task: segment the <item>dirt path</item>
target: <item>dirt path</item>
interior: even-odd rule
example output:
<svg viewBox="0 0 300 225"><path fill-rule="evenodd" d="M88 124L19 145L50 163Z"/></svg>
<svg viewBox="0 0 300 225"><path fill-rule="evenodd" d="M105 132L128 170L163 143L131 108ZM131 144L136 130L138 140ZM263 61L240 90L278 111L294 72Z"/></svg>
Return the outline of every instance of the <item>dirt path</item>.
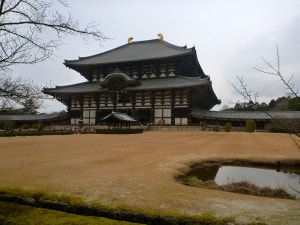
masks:
<svg viewBox="0 0 300 225"><path fill-rule="evenodd" d="M147 132L135 135L84 135L6 138L0 138L0 185L5 186L41 190L48 190L63 193L79 195L89 200L98 200L110 206L126 205L133 208L140 208L160 212L173 212L185 214L202 214L206 213L223 217L234 217L237 222L263 222L269 224L287 224L295 225L300 223L300 201L276 199L250 196L184 186L176 182L174 177L183 171L187 171L191 164L207 160L228 160L237 159L273 162L287 160L300 160L300 152L287 134L202 132L192 131L194 132Z"/></svg>

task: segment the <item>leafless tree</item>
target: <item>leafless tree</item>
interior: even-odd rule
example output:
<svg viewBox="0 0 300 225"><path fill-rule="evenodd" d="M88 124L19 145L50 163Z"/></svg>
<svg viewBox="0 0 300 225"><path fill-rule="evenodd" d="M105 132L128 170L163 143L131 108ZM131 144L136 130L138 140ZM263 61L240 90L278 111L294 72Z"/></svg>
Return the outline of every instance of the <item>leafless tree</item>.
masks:
<svg viewBox="0 0 300 225"><path fill-rule="evenodd" d="M298 90L292 82L292 76L288 79L286 79L284 75L281 73L280 68L280 59L278 47L276 45L276 66L274 66L266 60L263 57L262 59L268 67L270 71L254 68L256 70L264 74L267 74L275 76L279 78L280 80L284 85L290 94L294 95L293 96L298 98ZM242 76L236 76L238 82L238 86L231 83L230 83L237 93L238 93L242 96L244 101L246 101L250 103L254 109L258 108L258 98L259 96L257 92L253 94L251 90L247 87L247 84ZM298 138L297 140L293 138L293 140L299 149L300 149L300 144L299 140L300 136L298 132L294 129L283 122L279 119L275 117L269 112L265 110L262 111L267 114L270 118L286 130L289 134L297 136Z"/></svg>
<svg viewBox="0 0 300 225"><path fill-rule="evenodd" d="M69 6L65 0L1 0L0 3L0 99L7 101L14 101L18 103L22 102L29 97L36 100L42 97L41 89L30 81L19 78L13 80L10 76L10 72L14 65L23 64L34 64L45 60L51 56L56 48L63 44L63 39L69 35L78 35L86 39L91 38L101 43L106 37L97 29L98 25L94 23L90 23L85 27L81 28L78 23L67 10Z"/></svg>
<svg viewBox="0 0 300 225"><path fill-rule="evenodd" d="M261 73L271 75L277 77L284 85L288 92L287 94L291 95L294 97L299 97L298 94L298 88L296 88L294 83L292 83L293 75L291 75L287 80L285 77L281 72L280 65L280 58L278 46L276 44L276 65L274 66L265 59L262 56L262 59L266 65L267 65L270 70L268 71L256 68L255 66L254 69Z"/></svg>
<svg viewBox="0 0 300 225"><path fill-rule="evenodd" d="M4 74L0 76L0 98L2 101L2 105L12 106L16 104L24 109L28 113L34 113L41 107L43 100L47 98L42 92L42 87L35 85L32 81L25 79L21 77L13 78L9 75Z"/></svg>
<svg viewBox="0 0 300 225"><path fill-rule="evenodd" d="M1 0L0 7L0 68L4 69L15 64L30 64L40 62L48 58L52 54L54 49L61 45L63 38L69 35L80 35L84 38L93 38L100 42L106 37L97 29L97 25L93 23L84 28L80 28L78 23L66 10L63 12L58 11L57 8L61 8L65 9L69 7L66 1L62 0Z"/></svg>

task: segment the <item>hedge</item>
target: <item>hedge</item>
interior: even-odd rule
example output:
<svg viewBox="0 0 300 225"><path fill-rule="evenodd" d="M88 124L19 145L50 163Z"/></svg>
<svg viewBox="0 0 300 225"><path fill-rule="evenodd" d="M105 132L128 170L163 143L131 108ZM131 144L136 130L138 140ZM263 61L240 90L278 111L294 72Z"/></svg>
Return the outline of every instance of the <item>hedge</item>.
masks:
<svg viewBox="0 0 300 225"><path fill-rule="evenodd" d="M24 136L35 136L52 135L66 135L75 134L71 132L57 131L45 131L39 132L35 131L33 132L11 132L13 133L2 132L0 133L0 137L7 137Z"/></svg>
<svg viewBox="0 0 300 225"><path fill-rule="evenodd" d="M269 132L274 133L288 133L288 131L286 129L277 127L273 127L269 129Z"/></svg>
<svg viewBox="0 0 300 225"><path fill-rule="evenodd" d="M220 132L220 126L218 125L216 125L212 127L212 131L218 132L219 130Z"/></svg>
<svg viewBox="0 0 300 225"><path fill-rule="evenodd" d="M27 131L21 132L17 131L10 133L3 131L4 132L0 132L0 137L4 137L29 136L35 136L54 135L68 135L75 134L74 132L56 131L43 131L37 132L39 131L35 131L25 132ZM117 128L119 129L96 129L96 134L132 134L143 133L143 129L121 129ZM79 134L88 134L91 132L83 132ZM94 133L93 131L92 134Z"/></svg>
<svg viewBox="0 0 300 225"><path fill-rule="evenodd" d="M96 129L96 133L99 134L132 134L143 133L143 129L138 128L130 129L122 129L119 128L115 129Z"/></svg>

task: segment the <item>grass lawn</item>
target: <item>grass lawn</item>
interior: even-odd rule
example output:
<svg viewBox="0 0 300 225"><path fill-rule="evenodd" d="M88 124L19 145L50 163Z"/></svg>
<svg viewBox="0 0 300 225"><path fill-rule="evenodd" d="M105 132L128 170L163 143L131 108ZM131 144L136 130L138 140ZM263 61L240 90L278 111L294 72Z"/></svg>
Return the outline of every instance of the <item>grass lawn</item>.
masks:
<svg viewBox="0 0 300 225"><path fill-rule="evenodd" d="M158 131L154 132L150 131L142 134L126 135L104 135L100 134L57 136L25 137L14 137L0 138L0 188L22 189L34 192L43 191L60 195L68 195L78 197L84 200L86 204L97 203L103 207L132 210L140 212L158 215L175 215L187 217L210 215L214 218L234 218L235 222L239 224L263 223L273 225L299 225L300 215L300 200L279 199L254 196L186 186L177 182L175 177L189 171L192 164L210 161L238 161L276 163L300 162L300 151L288 134L229 132L174 131L170 132Z"/></svg>
<svg viewBox="0 0 300 225"><path fill-rule="evenodd" d="M85 216L76 215L57 211L26 206L10 203L0 202L0 224L3 225L131 225L135 224L138 225L137 223L133 223L113 220L108 219L99 217Z"/></svg>

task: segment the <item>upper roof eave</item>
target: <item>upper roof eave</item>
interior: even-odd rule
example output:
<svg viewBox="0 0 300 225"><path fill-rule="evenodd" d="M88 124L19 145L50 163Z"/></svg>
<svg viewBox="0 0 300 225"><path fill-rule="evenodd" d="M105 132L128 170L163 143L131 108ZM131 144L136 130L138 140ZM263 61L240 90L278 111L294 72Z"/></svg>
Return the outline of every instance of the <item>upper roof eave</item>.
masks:
<svg viewBox="0 0 300 225"><path fill-rule="evenodd" d="M69 63L69 60L66 60L65 61L63 64L68 67L71 68L85 66L90 66L103 65L107 65L115 63L120 63L120 64L132 62L139 62L155 60L164 59L171 59L173 58L182 56L191 54L193 53L182 53L184 54L179 54L175 56L170 56L158 58L141 59L137 60L127 60L115 62L110 62L100 63L102 62L91 64L87 64L73 63ZM79 61L77 60L70 60L71 61ZM66 62L68 61L68 63Z"/></svg>

